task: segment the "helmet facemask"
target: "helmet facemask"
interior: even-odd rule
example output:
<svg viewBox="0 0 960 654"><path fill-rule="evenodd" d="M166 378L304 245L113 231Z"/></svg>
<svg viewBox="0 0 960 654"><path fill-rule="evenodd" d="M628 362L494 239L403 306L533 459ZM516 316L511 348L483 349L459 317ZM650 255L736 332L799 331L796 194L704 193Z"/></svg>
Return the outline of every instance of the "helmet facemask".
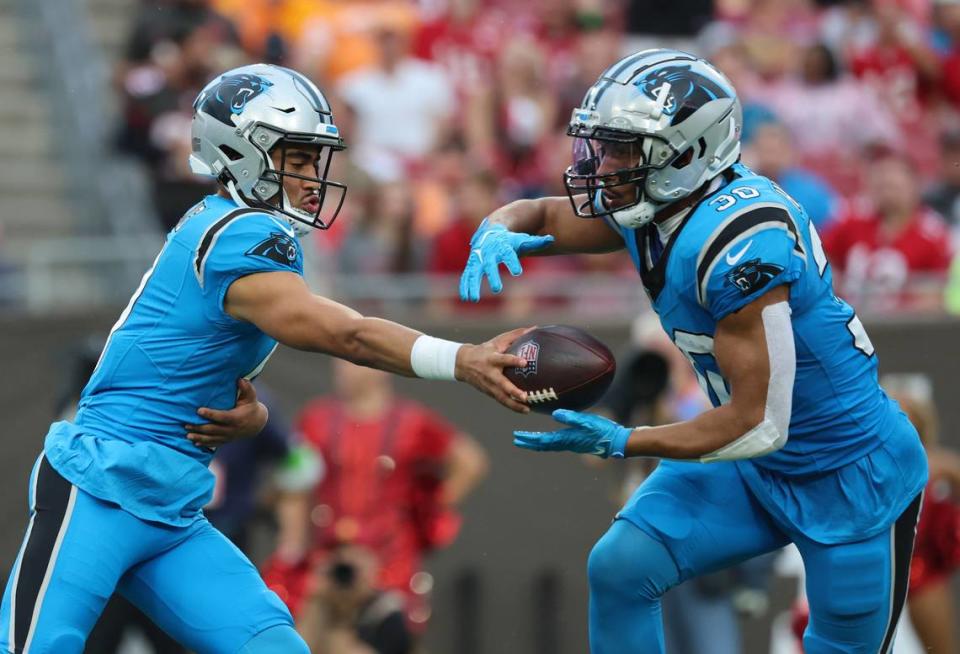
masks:
<svg viewBox="0 0 960 654"><path fill-rule="evenodd" d="M564 173L565 186L576 216L584 218L596 218L610 216L625 227L634 228L650 222L657 210L666 205L650 198L646 188L650 171L660 169L677 161L678 153L664 140L653 135L604 128L570 129L567 134L573 137L573 162ZM585 194L587 198L578 201L577 197Z"/></svg>
<svg viewBox="0 0 960 654"><path fill-rule="evenodd" d="M283 214L301 237L311 228L328 229L336 219L344 200L346 189L345 184L328 179L334 151L345 149L339 140L318 139L317 135L282 132L264 125L258 125L252 131L250 139L261 153L265 166L260 176L245 194L238 187L247 186L238 183L228 166L220 178L235 201L243 205ZM316 200L312 202L306 200L308 207L297 206L302 203L292 201L284 187L283 182L285 178L305 180L314 184ZM291 150L306 150L317 154L313 168L313 176L287 171L288 155ZM273 152L279 152L279 167L275 167Z"/></svg>

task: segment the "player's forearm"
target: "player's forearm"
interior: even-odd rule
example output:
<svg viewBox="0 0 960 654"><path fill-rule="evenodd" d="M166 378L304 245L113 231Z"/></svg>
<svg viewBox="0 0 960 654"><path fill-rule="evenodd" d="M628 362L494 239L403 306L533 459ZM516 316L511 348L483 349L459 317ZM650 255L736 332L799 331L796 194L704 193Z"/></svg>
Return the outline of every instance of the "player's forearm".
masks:
<svg viewBox="0 0 960 654"><path fill-rule="evenodd" d="M489 215L487 222L504 225L509 231L536 235L545 235L547 220L547 198L539 198L535 199L523 199L514 201L497 209Z"/></svg>
<svg viewBox="0 0 960 654"><path fill-rule="evenodd" d="M553 243L526 253L525 256L545 256L580 252L609 251L616 249L616 245L603 244L598 247L595 243L597 236L589 227L583 232L585 225L572 218L570 200L566 197L545 197L541 198L516 200L493 212L488 218L489 222L504 225L509 231L539 236L553 236ZM605 227L601 226L602 240L613 235Z"/></svg>
<svg viewBox="0 0 960 654"><path fill-rule="evenodd" d="M736 409L733 405L726 405L707 411L691 420L662 426L636 428L630 437L625 448L625 454L629 457L651 457L695 460L712 453L737 440L761 423L764 419L763 407L753 410Z"/></svg>
<svg viewBox="0 0 960 654"><path fill-rule="evenodd" d="M379 318L362 317L348 324L338 338L337 350L334 354L351 362L406 376L415 376L411 363L411 352L414 344L422 333L394 322Z"/></svg>

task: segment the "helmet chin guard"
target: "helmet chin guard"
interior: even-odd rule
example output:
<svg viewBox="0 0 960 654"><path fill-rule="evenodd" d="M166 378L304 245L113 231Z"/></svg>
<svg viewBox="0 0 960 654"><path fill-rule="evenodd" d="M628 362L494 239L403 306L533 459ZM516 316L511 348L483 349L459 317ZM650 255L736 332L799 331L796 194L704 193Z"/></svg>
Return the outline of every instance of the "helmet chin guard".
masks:
<svg viewBox="0 0 960 654"><path fill-rule="evenodd" d="M651 222L654 218L658 209L654 204L648 201L641 201L625 209L615 210L612 214L613 219L622 227L629 229L634 229L639 228Z"/></svg>

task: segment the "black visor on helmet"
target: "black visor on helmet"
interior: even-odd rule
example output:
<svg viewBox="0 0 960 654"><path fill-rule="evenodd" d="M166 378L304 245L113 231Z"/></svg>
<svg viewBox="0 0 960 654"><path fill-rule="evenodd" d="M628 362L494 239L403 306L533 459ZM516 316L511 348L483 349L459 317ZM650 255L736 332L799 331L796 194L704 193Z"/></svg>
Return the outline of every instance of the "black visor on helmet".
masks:
<svg viewBox="0 0 960 654"><path fill-rule="evenodd" d="M564 173L564 184L576 215L585 218L596 218L610 215L617 211L634 206L643 200L643 190L648 172L651 168L661 168L671 162L673 155L660 162L650 162L654 140L662 147L666 142L655 136L603 128L570 128L566 133L574 139L572 163Z"/></svg>

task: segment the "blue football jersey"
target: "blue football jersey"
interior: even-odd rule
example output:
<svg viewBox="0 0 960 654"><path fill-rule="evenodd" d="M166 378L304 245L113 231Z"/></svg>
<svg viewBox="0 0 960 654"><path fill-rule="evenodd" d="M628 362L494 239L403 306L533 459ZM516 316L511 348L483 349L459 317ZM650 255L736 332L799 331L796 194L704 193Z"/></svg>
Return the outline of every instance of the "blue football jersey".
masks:
<svg viewBox="0 0 960 654"><path fill-rule="evenodd" d="M222 409L235 407L237 378L254 378L263 368L278 343L252 324L234 319L224 311L224 299L230 284L243 275L265 272L303 272L302 250L291 225L262 211L238 207L232 200L210 195L188 212L173 231L111 332L99 361L81 396L75 420L54 423L45 441L47 456L54 468L75 485L95 496L117 504L140 518L183 526L195 519L212 494L213 478L207 467L214 452L199 448L187 439L184 424L203 422L195 412L201 406Z"/></svg>
<svg viewBox="0 0 960 654"><path fill-rule="evenodd" d="M875 350L853 308L834 295L830 268L815 229L802 207L770 180L737 163L726 172L721 186L698 202L666 244L661 244L655 225L626 230L608 218L607 222L622 236L664 330L692 364L704 391L716 407L730 400L730 388L715 360L713 341L717 322L779 285L788 284L796 353L796 369L788 440L782 449L761 457L738 462L751 486L770 499L765 480L784 486L784 478L797 479L792 498L770 500L770 508L791 514L788 520L804 522L805 503L783 507L806 493L803 484L823 473L840 469L865 457L892 436L905 439L911 453L923 452L914 445L917 436L900 410L878 385ZM925 467L922 462L902 474L898 468L888 472L897 479L887 491L909 493L907 504L923 486ZM875 509L882 514L888 509L880 500ZM886 520L878 514L869 517L866 522ZM848 530L833 523L828 530ZM885 482L882 472L876 481Z"/></svg>

